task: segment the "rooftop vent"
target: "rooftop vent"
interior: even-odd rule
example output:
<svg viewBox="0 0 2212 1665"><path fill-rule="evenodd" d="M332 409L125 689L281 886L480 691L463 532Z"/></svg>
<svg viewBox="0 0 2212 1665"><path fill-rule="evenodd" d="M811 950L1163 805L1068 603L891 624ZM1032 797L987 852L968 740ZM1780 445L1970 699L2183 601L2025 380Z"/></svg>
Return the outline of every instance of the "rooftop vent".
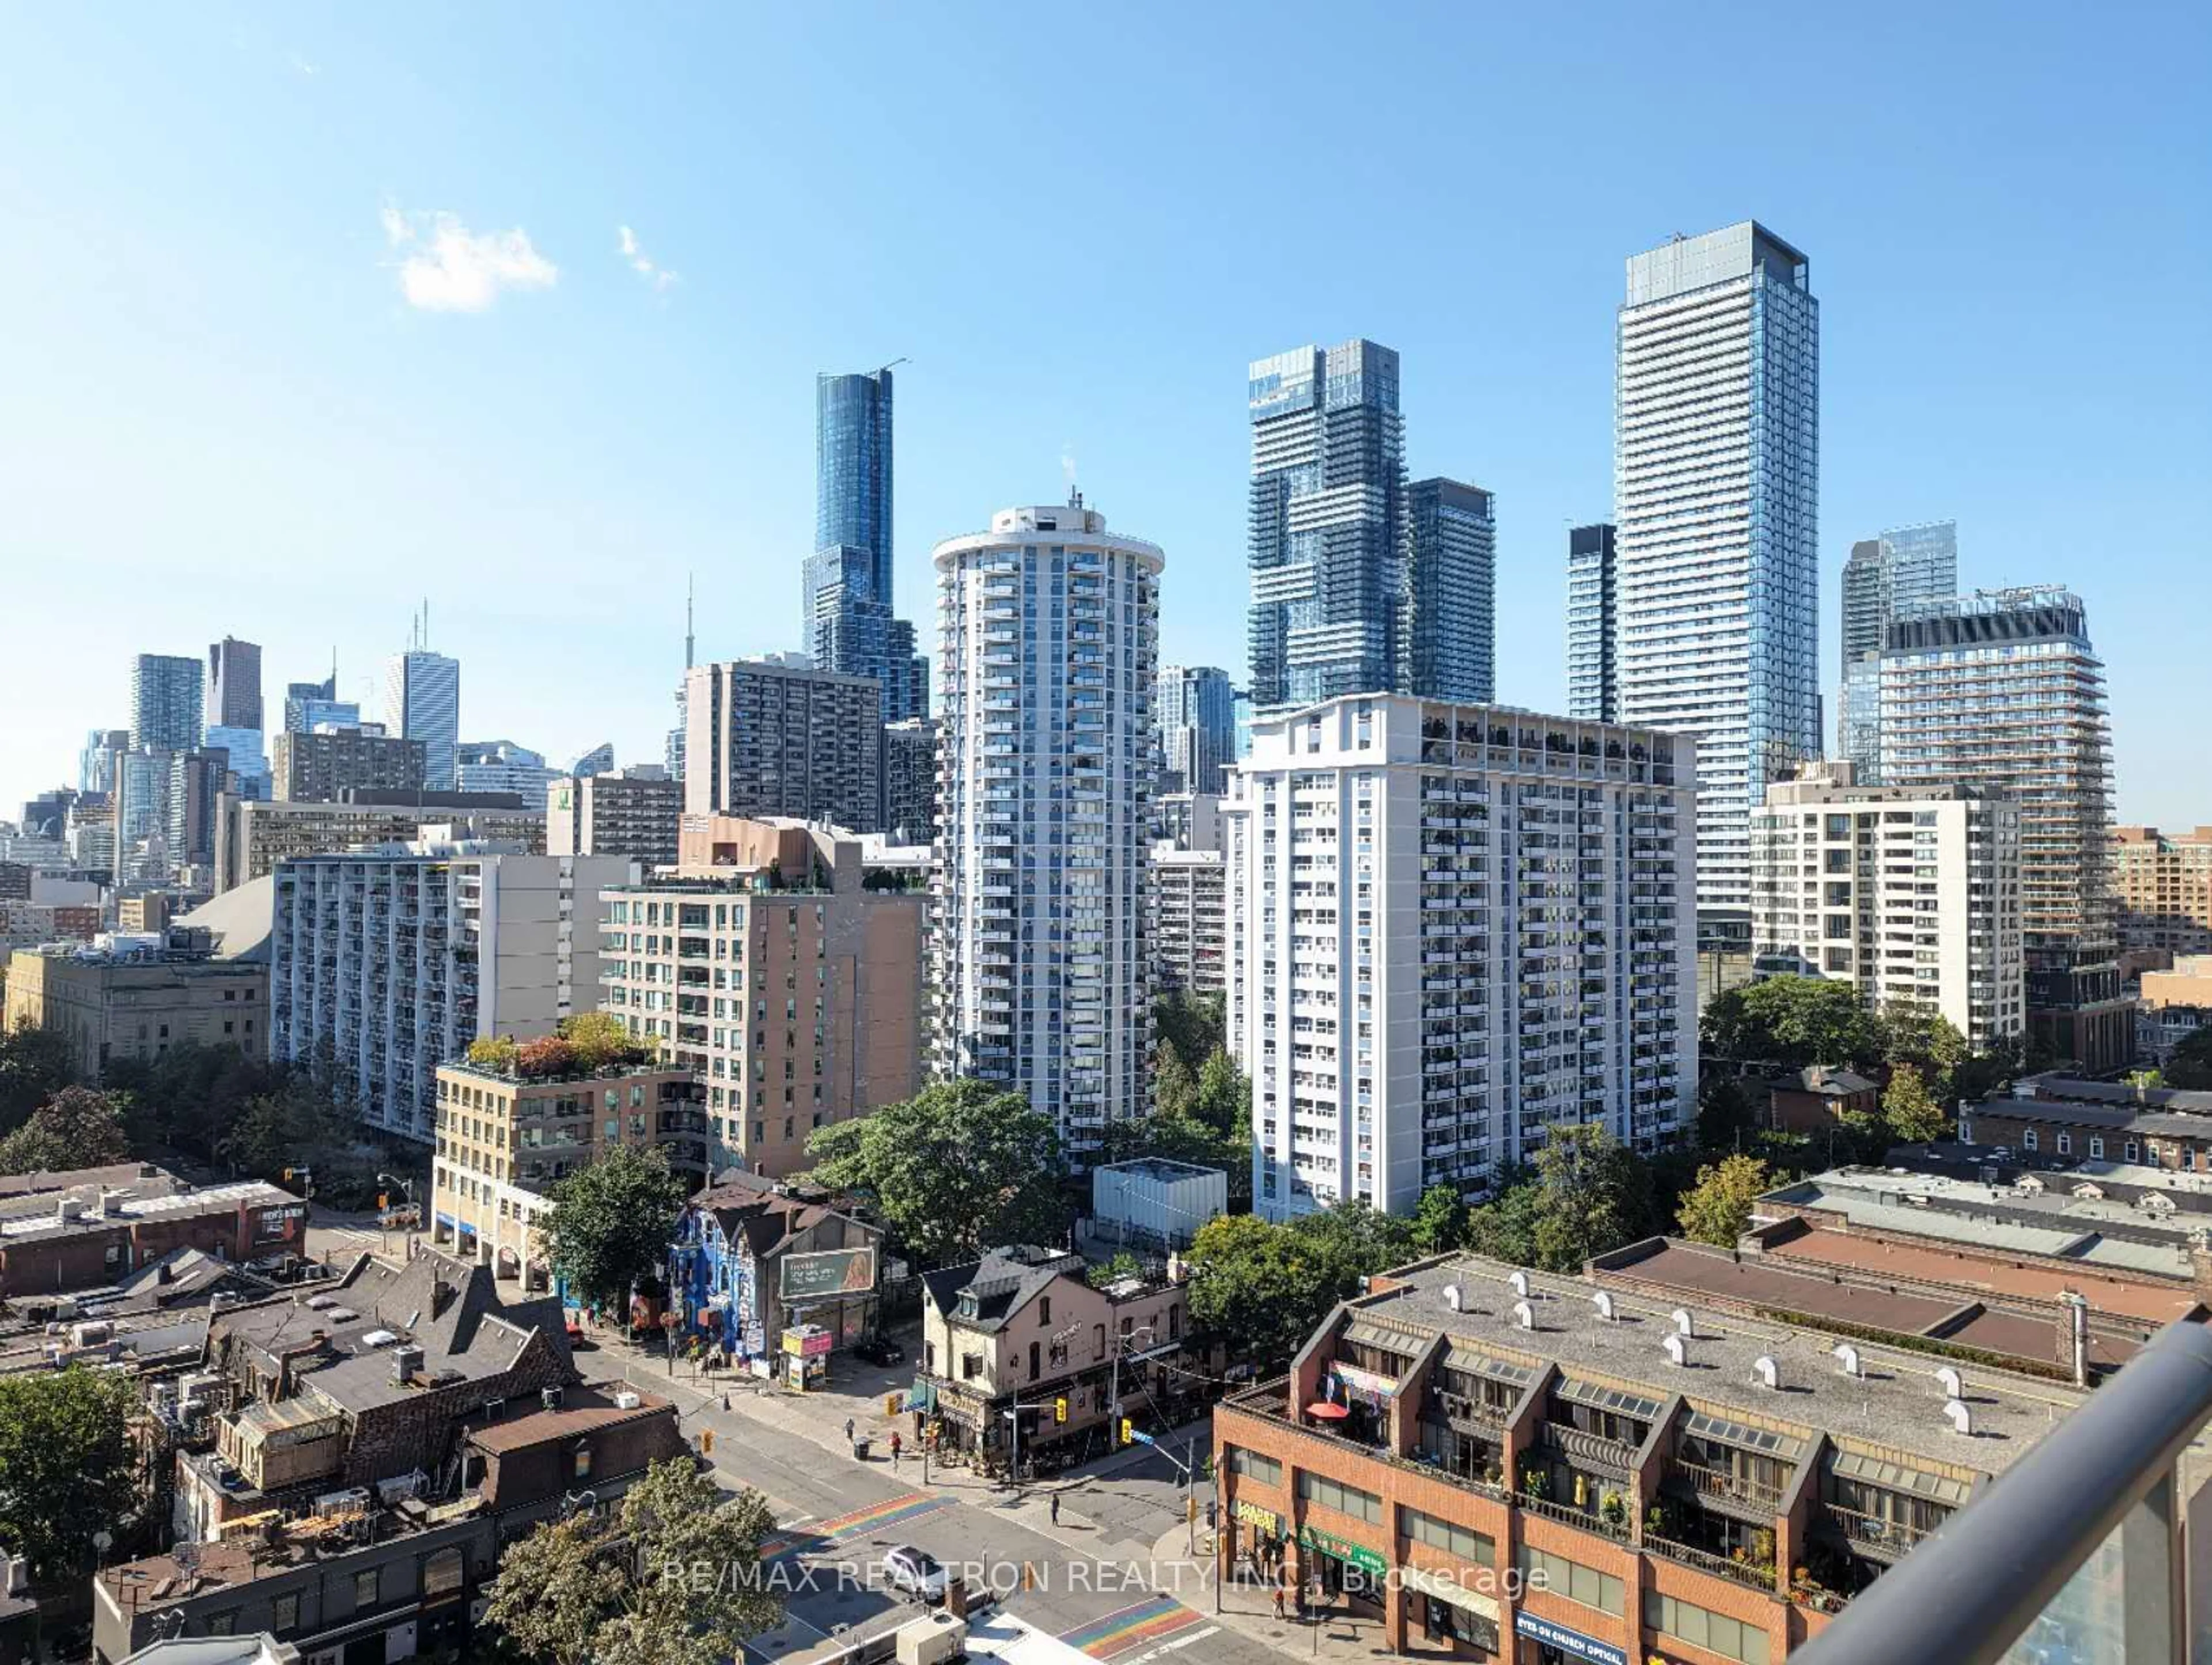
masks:
<svg viewBox="0 0 2212 1665"><path fill-rule="evenodd" d="M1462 1291L1457 1283L1447 1283L1443 1287L1441 1293L1443 1306L1447 1310L1458 1311L1462 1310Z"/></svg>
<svg viewBox="0 0 2212 1665"><path fill-rule="evenodd" d="M1662 1338L1662 1347L1670 1363L1677 1367L1683 1366L1686 1360L1686 1349L1682 1336L1670 1333Z"/></svg>
<svg viewBox="0 0 2212 1665"><path fill-rule="evenodd" d="M1522 1329L1534 1329L1534 1315L1532 1306L1526 1301L1515 1303L1511 1310L1511 1316L1515 1322Z"/></svg>
<svg viewBox="0 0 2212 1665"><path fill-rule="evenodd" d="M1971 1411L1963 1401L1953 1397L1944 1405L1944 1414L1948 1419L1954 1431L1962 1435L1970 1435L1973 1432Z"/></svg>
<svg viewBox="0 0 2212 1665"><path fill-rule="evenodd" d="M1856 1348L1848 1343L1839 1343L1832 1351L1832 1355L1838 1362L1842 1373L1853 1377L1863 1376L1863 1373L1860 1355Z"/></svg>
<svg viewBox="0 0 2212 1665"><path fill-rule="evenodd" d="M1613 1322L1615 1316L1613 1297L1607 1291L1598 1291L1591 1297L1591 1302L1601 1322Z"/></svg>
<svg viewBox="0 0 2212 1665"><path fill-rule="evenodd" d="M397 1346L389 1354L391 1361L391 1379L394 1384L404 1384L422 1369L425 1356L422 1349L416 1346Z"/></svg>
<svg viewBox="0 0 2212 1665"><path fill-rule="evenodd" d="M1694 1339L1696 1334L1695 1322L1692 1313L1686 1308L1677 1308L1670 1315L1670 1320L1679 1335L1686 1339Z"/></svg>
<svg viewBox="0 0 2212 1665"><path fill-rule="evenodd" d="M1753 1360L1753 1376L1759 1384L1771 1390L1779 1389L1778 1367L1774 1358L1767 1355L1762 1355Z"/></svg>
<svg viewBox="0 0 2212 1665"><path fill-rule="evenodd" d="M623 1410L635 1410L641 1407L641 1396L634 1390L623 1389L617 1393L614 1397L614 1403L617 1408Z"/></svg>
<svg viewBox="0 0 2212 1665"><path fill-rule="evenodd" d="M1528 1298L1531 1292L1530 1283L1526 1272L1516 1270L1510 1274L1508 1282L1514 1293L1524 1300Z"/></svg>
<svg viewBox="0 0 2212 1665"><path fill-rule="evenodd" d="M1955 1401L1963 1398L1965 1389L1960 1373L1953 1366L1944 1364L1935 1372L1935 1380L1948 1399Z"/></svg>

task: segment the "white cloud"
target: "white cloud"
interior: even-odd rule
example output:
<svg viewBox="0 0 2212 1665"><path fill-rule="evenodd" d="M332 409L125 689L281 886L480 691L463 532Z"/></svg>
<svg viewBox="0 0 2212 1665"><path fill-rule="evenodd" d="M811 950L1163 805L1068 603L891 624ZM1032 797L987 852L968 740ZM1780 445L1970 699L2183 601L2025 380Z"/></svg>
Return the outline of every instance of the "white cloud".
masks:
<svg viewBox="0 0 2212 1665"><path fill-rule="evenodd" d="M631 228L625 225L618 227L618 246L620 253L635 271L647 281L656 292L664 292L681 281L680 274L659 266L646 253Z"/></svg>
<svg viewBox="0 0 2212 1665"><path fill-rule="evenodd" d="M543 289L555 285L559 270L534 248L522 228L473 234L453 213L406 213L387 202L380 212L381 222L390 246L404 253L398 264L402 291L410 304L421 310L477 313L489 309L501 289Z"/></svg>

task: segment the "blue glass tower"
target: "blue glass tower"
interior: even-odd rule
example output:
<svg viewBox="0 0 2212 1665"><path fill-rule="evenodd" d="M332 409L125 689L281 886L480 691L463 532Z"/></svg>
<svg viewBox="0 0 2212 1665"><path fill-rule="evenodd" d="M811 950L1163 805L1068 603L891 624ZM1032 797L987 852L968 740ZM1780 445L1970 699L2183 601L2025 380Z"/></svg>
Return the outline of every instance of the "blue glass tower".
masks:
<svg viewBox="0 0 2212 1665"><path fill-rule="evenodd" d="M888 368L871 373L817 375L817 494L815 550L804 565L802 631L817 669L874 677L882 684L886 722L927 714L927 664L914 653L912 628L893 617L892 519L893 488L893 378Z"/></svg>

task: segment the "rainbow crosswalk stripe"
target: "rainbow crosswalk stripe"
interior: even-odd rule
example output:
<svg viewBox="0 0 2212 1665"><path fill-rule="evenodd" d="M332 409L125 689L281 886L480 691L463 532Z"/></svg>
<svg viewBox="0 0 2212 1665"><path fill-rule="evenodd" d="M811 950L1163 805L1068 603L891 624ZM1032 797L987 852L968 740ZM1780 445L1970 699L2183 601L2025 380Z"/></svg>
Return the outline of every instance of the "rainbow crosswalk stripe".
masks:
<svg viewBox="0 0 2212 1665"><path fill-rule="evenodd" d="M798 1549L846 1541L888 1529L951 1506L950 1499L931 1493L913 1491L881 1504L827 1520L776 1533L763 1541L760 1553L763 1559Z"/></svg>
<svg viewBox="0 0 2212 1665"><path fill-rule="evenodd" d="M1141 1644L1162 1640L1203 1622L1201 1616L1166 1596L1156 1595L1065 1633L1058 1639L1099 1660L1109 1659Z"/></svg>

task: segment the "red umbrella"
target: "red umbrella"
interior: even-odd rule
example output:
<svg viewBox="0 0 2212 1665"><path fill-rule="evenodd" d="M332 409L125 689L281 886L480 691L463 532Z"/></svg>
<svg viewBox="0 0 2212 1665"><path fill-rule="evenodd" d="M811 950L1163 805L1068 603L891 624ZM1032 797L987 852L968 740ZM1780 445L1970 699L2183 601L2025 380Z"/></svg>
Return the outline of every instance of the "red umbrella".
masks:
<svg viewBox="0 0 2212 1665"><path fill-rule="evenodd" d="M1347 1407L1327 1401L1316 1401L1309 1404L1306 1409L1308 1414L1316 1419L1331 1420L1343 1419L1348 1417L1349 1412Z"/></svg>

